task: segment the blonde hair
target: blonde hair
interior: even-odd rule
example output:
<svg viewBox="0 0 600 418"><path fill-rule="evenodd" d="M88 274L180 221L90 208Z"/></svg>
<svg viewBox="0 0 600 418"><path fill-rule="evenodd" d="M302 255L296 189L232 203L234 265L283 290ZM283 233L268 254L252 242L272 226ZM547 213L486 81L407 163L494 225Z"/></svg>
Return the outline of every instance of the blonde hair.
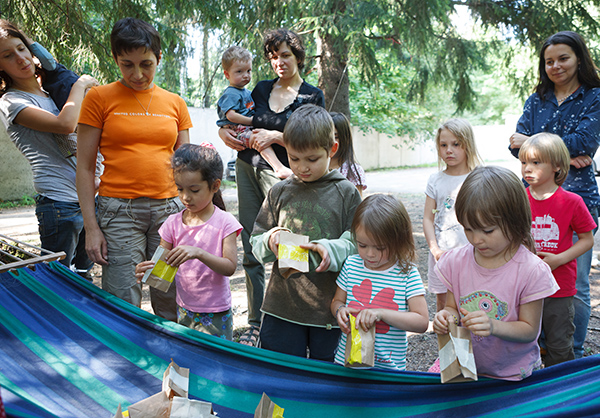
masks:
<svg viewBox="0 0 600 418"><path fill-rule="evenodd" d="M357 227L362 227L371 239L381 246L385 246L389 251L389 257L396 260L401 269L402 273L407 273L411 270L415 256L415 246L410 218L403 204L392 196L383 194L374 194L365 198L359 205L356 210L351 227L352 234L355 240Z"/></svg>
<svg viewBox="0 0 600 418"><path fill-rule="evenodd" d="M232 64L237 61L244 62L252 61L252 54L246 49L242 47L238 46L233 46L225 50L222 56L221 62L223 70L229 70Z"/></svg>
<svg viewBox="0 0 600 418"><path fill-rule="evenodd" d="M561 186L566 179L570 166L570 154L561 137L555 134L542 132L532 136L524 142L519 151L519 158L522 163L529 159L537 159L543 163L547 163L554 167L560 168L555 174L555 181L556 185Z"/></svg>
<svg viewBox="0 0 600 418"><path fill-rule="evenodd" d="M531 232L532 218L529 201L522 181L511 171L505 168L496 166L481 166L475 168L466 178L457 196L455 206L456 216L461 225L476 229L481 229L492 226L498 226L503 234L511 243L510 248L517 248L521 243L535 254L535 247Z"/></svg>
<svg viewBox="0 0 600 418"><path fill-rule="evenodd" d="M477 166L482 164L482 160L477 150L474 138L474 134L471 124L466 119L454 118L446 121L437 130L435 139L438 156L438 165L440 169L442 168L444 163L441 157L440 146L440 140L441 132L445 129L449 131L457 140L460 145L465 151L467 162L467 168L471 171Z"/></svg>

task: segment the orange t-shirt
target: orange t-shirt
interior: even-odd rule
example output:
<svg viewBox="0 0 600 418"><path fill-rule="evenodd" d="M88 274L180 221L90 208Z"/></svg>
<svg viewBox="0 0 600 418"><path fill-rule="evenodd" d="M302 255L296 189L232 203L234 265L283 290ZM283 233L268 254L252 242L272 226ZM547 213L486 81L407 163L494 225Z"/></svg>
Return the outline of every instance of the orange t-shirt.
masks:
<svg viewBox="0 0 600 418"><path fill-rule="evenodd" d="M186 105L182 98L156 86L145 91L135 91L125 86L120 81L92 88L85 97L80 114L79 123L102 129L100 140L99 149L104 158L104 173L101 177L99 194L103 196L130 199L145 197L156 199L170 198L177 195L170 167L170 159L173 154L179 131L186 130L192 127L191 119Z"/></svg>

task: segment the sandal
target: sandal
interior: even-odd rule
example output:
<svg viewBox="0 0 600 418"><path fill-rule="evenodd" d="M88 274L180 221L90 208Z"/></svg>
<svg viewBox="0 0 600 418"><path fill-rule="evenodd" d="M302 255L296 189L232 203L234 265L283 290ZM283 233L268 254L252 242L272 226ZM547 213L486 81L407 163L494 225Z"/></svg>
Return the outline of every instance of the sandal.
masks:
<svg viewBox="0 0 600 418"><path fill-rule="evenodd" d="M260 330L258 326L250 325L250 327L241 335L238 342L244 345L256 347L258 345L260 334L259 335Z"/></svg>

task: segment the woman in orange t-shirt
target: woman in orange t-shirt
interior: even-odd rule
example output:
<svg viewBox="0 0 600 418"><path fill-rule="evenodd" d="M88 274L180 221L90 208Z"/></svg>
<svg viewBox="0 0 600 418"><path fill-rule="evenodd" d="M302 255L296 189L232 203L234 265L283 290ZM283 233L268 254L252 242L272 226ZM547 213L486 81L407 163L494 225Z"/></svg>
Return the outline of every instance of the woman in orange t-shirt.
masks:
<svg viewBox="0 0 600 418"><path fill-rule="evenodd" d="M190 142L188 129L192 126L186 103L178 96L154 85L153 81L157 66L161 58L160 37L155 28L140 19L126 18L115 23L111 35L111 44L113 56L123 76L119 81L92 89L84 101L79 121L78 138L77 188L86 232L86 249L91 260L102 265L102 285L103 289L137 306L141 306L141 286L136 283L135 268L137 263L151 258L160 241L158 229L168 216L183 209L169 169L169 161L172 154L181 144ZM155 314L173 321L177 320L175 296L176 290L174 284L166 294L151 287L151 301ZM97 150L103 155L105 167L98 194L98 207L95 207L93 177Z"/></svg>

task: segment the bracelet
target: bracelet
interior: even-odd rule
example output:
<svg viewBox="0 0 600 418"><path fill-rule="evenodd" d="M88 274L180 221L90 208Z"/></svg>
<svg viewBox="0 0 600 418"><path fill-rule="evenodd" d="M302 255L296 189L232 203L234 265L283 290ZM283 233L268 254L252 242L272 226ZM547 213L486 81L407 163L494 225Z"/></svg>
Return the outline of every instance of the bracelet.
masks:
<svg viewBox="0 0 600 418"><path fill-rule="evenodd" d="M340 304L336 310L335 313L336 318L338 314L340 309L345 306L344 304Z"/></svg>

